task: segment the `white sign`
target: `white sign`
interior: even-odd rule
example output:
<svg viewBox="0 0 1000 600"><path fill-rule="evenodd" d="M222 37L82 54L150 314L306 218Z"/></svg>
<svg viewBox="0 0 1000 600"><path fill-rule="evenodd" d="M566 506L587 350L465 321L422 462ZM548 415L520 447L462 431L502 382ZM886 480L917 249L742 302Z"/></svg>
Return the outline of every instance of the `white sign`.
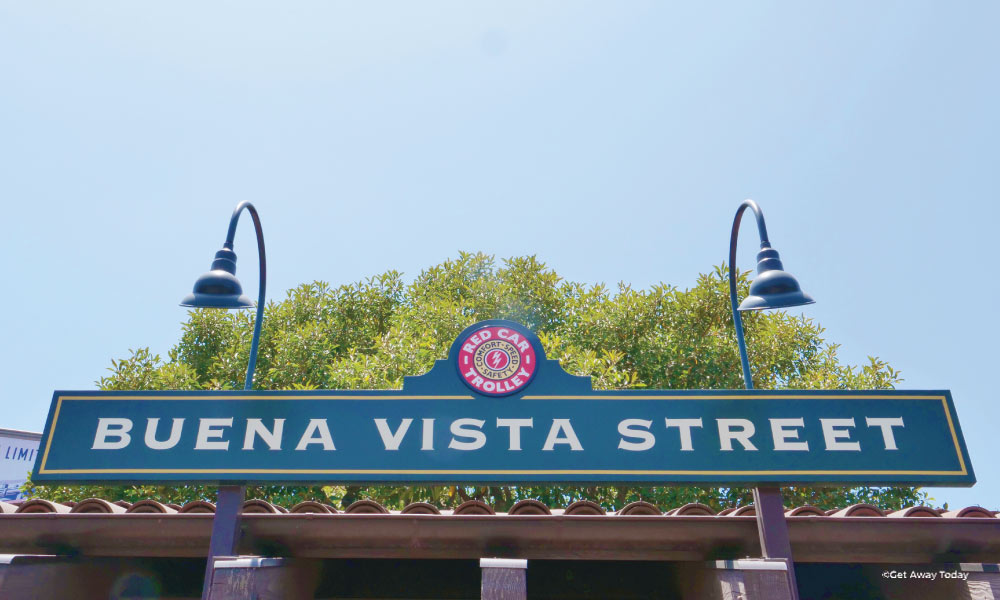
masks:
<svg viewBox="0 0 1000 600"><path fill-rule="evenodd" d="M41 434L0 428L0 501L9 501L22 499L23 495L20 490L21 486L26 482L28 474L32 467L38 452Z"/></svg>

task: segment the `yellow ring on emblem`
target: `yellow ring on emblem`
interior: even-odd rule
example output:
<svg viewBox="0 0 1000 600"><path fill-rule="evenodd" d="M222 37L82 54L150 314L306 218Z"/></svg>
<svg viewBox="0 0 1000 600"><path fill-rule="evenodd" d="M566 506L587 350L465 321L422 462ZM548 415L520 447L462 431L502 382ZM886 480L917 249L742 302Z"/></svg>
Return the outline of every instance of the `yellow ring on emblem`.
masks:
<svg viewBox="0 0 1000 600"><path fill-rule="evenodd" d="M494 381L499 381L507 379L515 375L519 370L521 359L519 351L511 342L501 339L493 339L485 342L476 349L473 358L476 371L485 378ZM508 358L507 364L499 368L495 368L487 363L486 356L496 350L503 352Z"/></svg>

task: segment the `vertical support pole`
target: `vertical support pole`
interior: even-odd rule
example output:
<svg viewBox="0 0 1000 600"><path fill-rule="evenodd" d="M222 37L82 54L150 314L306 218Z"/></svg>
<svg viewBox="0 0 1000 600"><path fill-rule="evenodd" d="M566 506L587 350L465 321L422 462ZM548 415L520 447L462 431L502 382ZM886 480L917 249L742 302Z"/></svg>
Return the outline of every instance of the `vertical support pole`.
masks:
<svg viewBox="0 0 1000 600"><path fill-rule="evenodd" d="M208 600L212 583L216 557L223 556L236 556L239 542L239 517L245 497L245 486L219 486L218 495L211 536L210 547L206 564L204 585L203 586L202 600Z"/></svg>
<svg viewBox="0 0 1000 600"><path fill-rule="evenodd" d="M780 489L776 487L756 487L754 491L754 502L760 542L763 558L778 559L784 559L788 565L788 582L792 592L792 600L798 600L798 589L788 531Z"/></svg>
<svg viewBox="0 0 1000 600"><path fill-rule="evenodd" d="M481 600L526 600L526 576L527 560L521 559L497 559L484 558L479 561L482 573L481 594Z"/></svg>
<svg viewBox="0 0 1000 600"><path fill-rule="evenodd" d="M245 486L233 485L224 485L219 488L208 557L207 558L202 600L208 600L211 590L215 559L219 556L235 556L239 545L240 529L240 515L245 498L246 490ZM249 212L253 221L257 241L259 260L259 292L250 351L245 379L244 390L252 390L257 359L266 299L266 255L260 219L255 207L249 202L245 201L238 204L233 213L224 247L232 250L239 215L244 208Z"/></svg>
<svg viewBox="0 0 1000 600"><path fill-rule="evenodd" d="M776 487L755 487L754 492L755 511L763 557L785 559L788 566L788 578L792 600L799 600L798 590L794 572L790 543L780 490ZM743 377L746 389L753 389L752 374L749 363L741 317L738 305L736 271L735 263L739 228L743 212L749 207L755 214L762 246L769 243L762 213L757 205L751 200L746 200L741 204L736 213L731 232L729 259L729 285L731 306L741 363Z"/></svg>

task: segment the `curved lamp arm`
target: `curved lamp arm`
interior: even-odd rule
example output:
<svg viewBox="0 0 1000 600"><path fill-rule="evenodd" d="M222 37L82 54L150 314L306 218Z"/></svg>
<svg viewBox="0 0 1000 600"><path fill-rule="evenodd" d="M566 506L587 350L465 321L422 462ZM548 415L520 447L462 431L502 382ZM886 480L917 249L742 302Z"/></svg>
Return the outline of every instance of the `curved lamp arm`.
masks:
<svg viewBox="0 0 1000 600"><path fill-rule="evenodd" d="M736 265L737 240L742 216L744 211L748 208L752 210L756 219L762 249L770 247L763 215L759 206L753 200L747 199L742 202L736 212L731 233L729 256L729 277L730 297L733 316L737 337L741 361L743 377L746 389L753 389L752 377L747 352L741 316L738 307Z"/></svg>
<svg viewBox="0 0 1000 600"><path fill-rule="evenodd" d="M730 298L740 355L745 388L751 390L753 386L737 295L736 251L739 228L744 211L749 208L754 212L761 242L761 251L758 255L758 276L751 288L750 300L756 292L768 297L761 296L746 309L779 308L810 303L814 300L802 293L795 279L784 271L776 251L771 248L762 211L754 201L749 199L742 202L736 212L731 233L729 257L729 270ZM778 487L754 487L754 504L761 548L764 557L785 559L788 570L788 579L790 599L798 600L799 596L781 493Z"/></svg>
<svg viewBox="0 0 1000 600"><path fill-rule="evenodd" d="M232 251L236 229L241 212L245 209L249 212L253 221L257 242L259 257L259 292L250 353L244 386L244 390L252 390L253 380L257 358L265 302L266 280L266 262L264 242L260 220L256 208L248 201L243 201L238 204L234 210L229 227L226 240L223 247Z"/></svg>

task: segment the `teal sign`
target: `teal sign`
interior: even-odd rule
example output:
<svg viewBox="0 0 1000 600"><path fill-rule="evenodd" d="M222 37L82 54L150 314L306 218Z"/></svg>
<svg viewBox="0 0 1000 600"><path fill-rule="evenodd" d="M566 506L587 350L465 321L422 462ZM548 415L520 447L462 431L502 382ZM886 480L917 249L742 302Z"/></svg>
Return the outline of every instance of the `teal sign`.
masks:
<svg viewBox="0 0 1000 600"><path fill-rule="evenodd" d="M975 478L949 391L678 390L593 391L589 378L570 375L546 355L536 335L513 322L486 321L466 329L454 343L448 356L425 375L406 378L402 390L365 391L55 392L32 478L39 483L120 482L229 482L512 483L545 482L675 484L834 484L971 486Z"/></svg>

